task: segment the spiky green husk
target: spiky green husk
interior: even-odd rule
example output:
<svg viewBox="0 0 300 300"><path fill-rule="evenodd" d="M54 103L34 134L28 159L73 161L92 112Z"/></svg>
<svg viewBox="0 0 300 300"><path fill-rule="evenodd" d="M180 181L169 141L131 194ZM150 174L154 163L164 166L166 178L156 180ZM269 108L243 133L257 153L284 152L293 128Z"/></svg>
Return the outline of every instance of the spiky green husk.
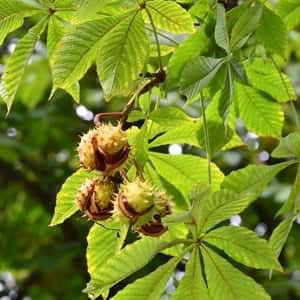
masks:
<svg viewBox="0 0 300 300"><path fill-rule="evenodd" d="M93 140L96 134L96 130L95 129L91 129L85 134L81 137L81 140L77 148L77 150L80 162L83 167L89 170L91 170L96 169L95 152L93 144Z"/></svg>
<svg viewBox="0 0 300 300"><path fill-rule="evenodd" d="M154 205L154 189L151 185L146 182L139 179L136 179L136 180L132 182L128 182L122 185L121 190L121 192L127 200L129 204L134 210L136 212L140 214L144 213L146 211L152 206Z"/></svg>
<svg viewBox="0 0 300 300"><path fill-rule="evenodd" d="M122 150L124 147L128 145L128 141L127 132L123 130L122 129L120 124L116 125L118 126L114 126L111 124L103 124L96 128L96 139L99 150L101 152L111 155L115 154Z"/></svg>

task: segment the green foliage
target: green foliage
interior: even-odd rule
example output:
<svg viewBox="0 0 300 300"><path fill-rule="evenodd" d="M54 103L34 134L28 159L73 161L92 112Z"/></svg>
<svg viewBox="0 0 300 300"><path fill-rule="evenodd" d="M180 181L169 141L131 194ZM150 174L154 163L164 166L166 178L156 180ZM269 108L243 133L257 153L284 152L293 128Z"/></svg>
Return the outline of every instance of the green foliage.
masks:
<svg viewBox="0 0 300 300"><path fill-rule="evenodd" d="M216 229L210 232L205 236L204 240L209 243L225 251L225 253L233 258L237 261L245 265L257 268L269 269L273 268L277 268L280 270L281 268L278 262L276 261L275 256L272 252L270 247L266 241L262 239L259 239L255 233L244 228L240 227L229 226L225 226Z"/></svg>
<svg viewBox="0 0 300 300"><path fill-rule="evenodd" d="M130 284L124 289L117 294L113 299L119 300L132 299L141 300L145 299L145 300L150 298L155 300L159 300L165 288L165 286L174 269L179 262L182 257L173 257L170 261L163 265L158 268L154 271L148 275L136 281L132 284Z"/></svg>
<svg viewBox="0 0 300 300"><path fill-rule="evenodd" d="M205 300L210 298L209 297L207 289L202 273L202 267L200 264L199 249L194 249L192 253L189 261L186 266L185 274L178 287L172 299L173 300L178 300L182 299L193 300L199 299L200 297Z"/></svg>
<svg viewBox="0 0 300 300"><path fill-rule="evenodd" d="M194 217L197 225L197 229L198 235L209 230L219 223L229 218L230 216L235 215L243 211L249 204L249 197L236 194L230 191L225 190L221 190L204 196L208 199L201 199L202 197L195 196L195 204L192 210L192 214Z"/></svg>
<svg viewBox="0 0 300 300"><path fill-rule="evenodd" d="M124 279L129 275L138 270L151 261L158 252L162 250L166 243L162 241L156 239L148 238L144 238L139 240L134 243L127 246L121 251L114 256L110 257L100 268L96 269L90 282L87 288L87 292L91 294L96 297L103 293L106 289Z"/></svg>
<svg viewBox="0 0 300 300"><path fill-rule="evenodd" d="M99 50L99 55L97 59L97 69L105 94L109 97L115 94L124 93L125 88L125 95L128 89L132 88L132 82L137 79L144 66L144 62L147 56L148 48L148 40L145 32L143 19L141 13L137 11L130 13L122 20L105 36L101 42L101 46Z"/></svg>
<svg viewBox="0 0 300 300"><path fill-rule="evenodd" d="M256 199L262 192L271 179L279 172L293 163L293 161L290 161L271 166L259 165L250 165L243 169L237 171L233 171L230 175L226 176L222 184L223 188L234 191L237 193L243 193L250 196L252 199Z"/></svg>
<svg viewBox="0 0 300 300"><path fill-rule="evenodd" d="M300 156L300 150L299 152L300 144L300 133L298 132L294 132L285 137L283 137L280 141L279 145L276 147L272 153L272 156L280 158L285 157L292 157L299 158Z"/></svg>
<svg viewBox="0 0 300 300"><path fill-rule="evenodd" d="M277 53L282 55L287 45L288 39L288 33L285 25L282 19L270 9L264 6L260 24L257 30L257 37L264 47L271 52ZM276 31L276 35L272 34Z"/></svg>
<svg viewBox="0 0 300 300"><path fill-rule="evenodd" d="M163 30L174 33L193 33L194 29L193 22L190 14L179 5L171 1L156 0L146 3L146 11L148 11L152 18L155 26ZM149 19L148 22L152 22Z"/></svg>
<svg viewBox="0 0 300 300"><path fill-rule="evenodd" d="M183 93L190 99L196 97L212 80L218 71L224 63L224 59L220 58L205 57L201 56L188 62L183 69L180 81L180 86Z"/></svg>
<svg viewBox="0 0 300 300"><path fill-rule="evenodd" d="M95 172L88 173L85 169L80 169L68 178L61 188L57 195L56 205L54 215L50 225L53 226L63 223L65 220L75 213L78 209L75 200L76 195L79 188L85 181L87 179L97 178L99 175L99 173Z"/></svg>
<svg viewBox="0 0 300 300"><path fill-rule="evenodd" d="M236 84L236 100L239 104L239 113L242 120L244 121L247 128L252 131L259 135L265 136L280 137L283 123L283 114L281 106L277 103L265 97L256 89L239 84Z"/></svg>
<svg viewBox="0 0 300 300"><path fill-rule="evenodd" d="M201 251L204 259L205 271L207 275L207 280L209 292L210 296L214 299L224 299L228 300L241 299L249 300L260 299L270 299L270 298L261 286L257 284L254 280L246 276L241 272L235 268L223 258L209 248L203 246L203 251Z"/></svg>
<svg viewBox="0 0 300 300"><path fill-rule="evenodd" d="M299 30L299 0L282 0L273 5L260 1L214 3L210 1L58 0L12 0L0 0L0 25L1 63L4 67L0 85L0 96L10 112L14 101L18 113L12 112L12 125L8 126L1 120L0 127L8 132L0 135L0 167L9 170L8 175L0 176L5 193L3 199L26 199L37 192L49 211L58 183L53 183L52 176L61 182L72 171L58 193L51 226L60 224L80 209L92 225L87 238L88 244L86 255L90 280L85 291L89 297L115 299L160 299L165 292L166 285L178 270L185 267L185 273L171 299L255 300L271 298L260 285L240 271L240 263L250 268L283 271L279 260L300 210L299 193L299 124L294 106L288 103L297 99L299 92L285 71L292 73L286 60L295 61L299 51L291 46L291 41ZM85 126L79 126L65 92L83 106L76 106L76 114L86 121L91 120L96 112L95 128L82 138L80 152L89 163L89 170L82 168L74 172L79 160L74 158L75 141ZM14 201L12 211L22 212L19 222L14 213L5 211L3 223L21 224L33 222L32 237L49 216L41 208L25 217L24 209ZM226 226L229 218L242 213L243 223L252 229L265 213L268 229L275 228L267 242L245 227ZM284 204L270 204L269 194L274 192L275 178L292 188ZM49 240L66 237L73 242L78 233L76 219L65 222L63 234ZM25 252L24 265L49 244L43 232L38 234L38 241L43 245ZM68 249L55 251L67 256L64 266L76 262L81 251L72 245ZM88 186L78 202L78 192L87 179L99 179ZM254 270L250 273L272 293L264 281L265 275ZM77 295L65 296L65 292L56 292L56 299L79 299ZM5 263L4 268L21 268L19 259L12 263ZM283 218L277 227L272 224L275 212ZM42 100L50 97L57 101L44 108ZM28 273L35 274L38 263L31 263ZM23 134L18 133L21 121L26 125ZM20 180L11 188L5 185L12 180ZM18 251L25 244L22 240L16 242ZM111 190L97 190L98 186L109 186ZM27 120L22 114L34 109ZM272 160L265 159L266 153L272 153ZM140 210L136 212L132 203L138 204ZM52 172L56 164L64 165ZM5 248L3 258L10 255ZM124 188L133 183L133 190ZM260 202L252 203L262 195ZM284 267L291 265L283 260ZM288 180L281 180L286 173ZM48 270L48 262L43 269Z"/></svg>
<svg viewBox="0 0 300 300"><path fill-rule="evenodd" d="M34 49L35 44L44 30L46 25L46 21L47 20L43 19L28 31L17 45L16 49L9 59L6 65L4 73L2 79L0 89L0 95L7 105L8 111L10 111L14 98L16 94L22 78L25 68L32 53Z"/></svg>

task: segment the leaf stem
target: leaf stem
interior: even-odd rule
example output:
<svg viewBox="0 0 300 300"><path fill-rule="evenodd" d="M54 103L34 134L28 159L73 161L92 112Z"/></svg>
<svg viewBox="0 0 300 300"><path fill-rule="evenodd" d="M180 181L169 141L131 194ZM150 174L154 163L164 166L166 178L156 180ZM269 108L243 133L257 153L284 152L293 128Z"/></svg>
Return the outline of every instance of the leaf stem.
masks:
<svg viewBox="0 0 300 300"><path fill-rule="evenodd" d="M201 93L200 95L200 99L202 112L203 122L203 128L204 132L205 144L206 151L208 163L208 182L210 186L211 184L211 153L209 137L207 122L206 118L205 107L203 97Z"/></svg>
<svg viewBox="0 0 300 300"><path fill-rule="evenodd" d="M145 5L145 10L149 18L153 31L153 32L155 39L159 61L160 70L163 70L163 67L161 54L160 45L156 28L151 14Z"/></svg>

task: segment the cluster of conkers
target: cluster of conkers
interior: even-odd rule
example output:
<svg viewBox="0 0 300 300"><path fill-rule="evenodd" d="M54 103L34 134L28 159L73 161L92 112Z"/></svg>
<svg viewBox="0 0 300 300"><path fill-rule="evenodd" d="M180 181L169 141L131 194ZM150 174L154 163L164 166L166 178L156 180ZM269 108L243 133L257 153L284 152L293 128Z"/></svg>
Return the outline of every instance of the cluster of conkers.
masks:
<svg viewBox="0 0 300 300"><path fill-rule="evenodd" d="M159 236L164 233L167 229L161 222L161 218L171 213L171 198L164 192L159 190L148 182L138 176L133 182L126 179L119 180L117 174L124 166L128 160L130 149L128 142L127 132L121 128L120 124L114 126L110 124L99 124L101 125L91 130L82 137L78 147L78 153L80 162L83 167L89 170L97 170L101 171L103 175L102 179L87 180L79 189L76 200L79 208L89 219L96 221L103 221L113 217L124 223L131 224L135 230L145 235L154 236Z"/></svg>

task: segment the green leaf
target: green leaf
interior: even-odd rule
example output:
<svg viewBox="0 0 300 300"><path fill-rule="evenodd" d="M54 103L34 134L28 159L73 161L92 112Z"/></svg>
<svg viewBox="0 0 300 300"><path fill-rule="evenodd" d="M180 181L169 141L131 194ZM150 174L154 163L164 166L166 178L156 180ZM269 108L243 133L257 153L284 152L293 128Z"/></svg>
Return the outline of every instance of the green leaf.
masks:
<svg viewBox="0 0 300 300"><path fill-rule="evenodd" d="M149 299L153 300L157 300L161 299L161 295L164 291L168 280L172 274L177 265L180 261L182 257L175 257L170 259L167 263L159 267L154 271L148 275L142 278L138 279L133 283L128 285L114 296L112 300L147 300Z"/></svg>
<svg viewBox="0 0 300 300"><path fill-rule="evenodd" d="M131 147L131 152L132 158L133 158L138 162L140 167L143 169L143 168L145 164L148 159L148 138L147 133L148 129L147 122L145 122L142 127L143 128L139 129L135 127L131 127L129 138L129 143Z"/></svg>
<svg viewBox="0 0 300 300"><path fill-rule="evenodd" d="M124 13L125 9L124 1L120 0L83 0L78 8L74 13L71 18L71 24L78 24L99 19L109 15L115 15L119 14Z"/></svg>
<svg viewBox="0 0 300 300"><path fill-rule="evenodd" d="M144 266L153 259L156 254L162 250L166 243L161 240L146 237L126 246L124 249L113 256L104 263L101 268L98 268L90 282L89 282L86 290L85 291L91 294L95 297L99 296L103 291L119 282L127 277Z"/></svg>
<svg viewBox="0 0 300 300"><path fill-rule="evenodd" d="M178 144L187 144L192 145L196 147L201 147L205 144L200 144L199 138L203 131L202 126L200 122L194 123L190 123L190 125L180 125L179 121L178 127L174 127L174 128L167 131L164 134L160 135L155 139L151 142L149 146L153 148L158 146L177 143Z"/></svg>
<svg viewBox="0 0 300 300"><path fill-rule="evenodd" d="M44 30L48 20L44 18L39 22L26 33L19 41L14 52L9 58L6 64L4 72L1 83L1 90L0 94L3 99L7 105L8 111L9 112L22 79L26 66L31 55L34 49L36 43L40 37Z"/></svg>
<svg viewBox="0 0 300 300"><path fill-rule="evenodd" d="M232 29L230 40L230 45L232 50L235 50L241 48L247 41L251 34L253 34L257 27L260 21L262 13L262 6L261 4L257 4L254 6L244 10L243 14L239 17L237 21L234 25Z"/></svg>
<svg viewBox="0 0 300 300"><path fill-rule="evenodd" d="M26 68L20 85L15 99L19 99L23 104L30 109L35 108L37 104L45 100L44 97L45 93L48 92L48 89L51 84L51 74L47 58L41 55L35 56L31 63Z"/></svg>
<svg viewBox="0 0 300 300"><path fill-rule="evenodd" d="M232 102L233 98L233 92L234 94L233 87L233 83L231 65L227 63L226 70L226 74L224 86L220 93L219 103L218 108L219 113L223 120L226 127L227 127L228 123L228 119Z"/></svg>
<svg viewBox="0 0 300 300"><path fill-rule="evenodd" d="M58 42L60 41L64 34L65 30L65 24L63 24L59 18L55 15L52 15L49 20L48 26L47 41L48 56L51 58L55 48Z"/></svg>
<svg viewBox="0 0 300 300"><path fill-rule="evenodd" d="M283 55L288 42L288 33L285 25L282 19L276 14L271 10L264 5L261 21L256 33L258 41L270 52L280 54L278 55ZM273 33L276 32L276 34Z"/></svg>
<svg viewBox="0 0 300 300"><path fill-rule="evenodd" d="M53 75L53 79L54 89L60 88L67 89L78 81L87 71L96 57L99 50L101 40L105 34L111 30L120 22L120 18L114 17L103 18L101 21L91 21L71 28L59 42L54 52L51 60Z"/></svg>
<svg viewBox="0 0 300 300"><path fill-rule="evenodd" d="M159 187L166 191L172 198L174 202L175 205L180 209L186 209L189 207L189 203L187 201L183 196L179 189L168 181L167 179L159 175L155 169L150 162L147 162L145 166L145 175L144 173L145 178L155 186Z"/></svg>
<svg viewBox="0 0 300 300"><path fill-rule="evenodd" d="M194 119L189 116L185 111L178 107L174 106L169 106L165 107L161 107L151 112L149 118L158 124L166 128L171 128L176 126L193 125Z"/></svg>
<svg viewBox="0 0 300 300"><path fill-rule="evenodd" d="M80 169L69 177L67 179L61 188L57 195L55 210L55 212L50 224L50 226L54 226L62 223L68 218L75 213L78 209L76 202L76 195L80 187L87 179L91 179L99 177L100 175L97 171L89 172L84 169Z"/></svg>
<svg viewBox="0 0 300 300"><path fill-rule="evenodd" d="M186 144L191 145L196 147L205 148L205 138L204 133L203 126L202 122L198 121L189 125L181 125L168 130L164 134L160 135L149 144L150 148L165 145L177 143L178 144ZM211 155L220 150L229 140L231 136L231 131L227 129L227 133L225 132L225 128L223 124L214 120L207 122L207 126L209 134ZM213 138L218 135L218 139Z"/></svg>
<svg viewBox="0 0 300 300"><path fill-rule="evenodd" d="M184 278L179 282L179 286L171 299L174 300L196 300L200 299L202 300L206 300L210 299L208 293L208 292L202 273L202 268L200 263L199 250L197 247L193 251L190 259L186 266Z"/></svg>
<svg viewBox="0 0 300 300"><path fill-rule="evenodd" d="M272 155L274 157L280 158L293 157L300 158L300 133L298 130L297 132L293 132L289 134L285 137L281 138L278 146L273 150Z"/></svg>
<svg viewBox="0 0 300 300"><path fill-rule="evenodd" d="M198 183L208 183L207 160L196 156L190 155L171 155L152 152L149 152L150 156L150 160L156 170L160 176L164 178L177 188L184 196L186 198L188 197L191 191L193 186ZM222 182L223 175L216 165L212 163L211 165L212 177L212 187L217 189L221 180Z"/></svg>
<svg viewBox="0 0 300 300"><path fill-rule="evenodd" d="M211 41L208 36L208 26L205 22L195 34L191 35L184 41L180 44L171 57L168 64L168 70L167 83L169 88L177 86L183 69L186 63L194 58L198 57L197 56L206 54L211 45Z"/></svg>
<svg viewBox="0 0 300 300"><path fill-rule="evenodd" d="M235 100L238 102L240 117L245 124L246 128L251 131L259 135L266 136L276 137L280 137L283 124L284 117L282 109L282 106L278 103L272 101L267 97L266 97L257 90L253 88L236 83L235 88Z"/></svg>
<svg viewBox="0 0 300 300"><path fill-rule="evenodd" d="M283 19L287 26L287 29L290 30L296 27L300 22L300 1L298 0L280 0L277 8L279 14Z"/></svg>
<svg viewBox="0 0 300 300"><path fill-rule="evenodd" d="M153 0L146 3L146 7L147 11L151 14L155 26L165 31L173 33L191 33L196 32L193 25L193 21L190 14L178 4L174 2L170 1L157 0ZM145 12L144 14L145 17L149 24L149 21Z"/></svg>
<svg viewBox="0 0 300 300"><path fill-rule="evenodd" d="M282 270L280 265L266 240L260 238L253 232L247 229L242 227L230 226L223 226L212 231L205 235L204 240L209 243L224 251L228 255L237 261L247 266L260 269L274 269Z"/></svg>
<svg viewBox="0 0 300 300"><path fill-rule="evenodd" d="M298 163L296 176L291 190L291 191L287 200L282 206L276 215L281 215L287 213L299 213L300 207L300 166Z"/></svg>
<svg viewBox="0 0 300 300"><path fill-rule="evenodd" d="M256 199L263 191L267 185L274 177L279 172L295 162L296 161L289 161L270 166L264 165L250 165L242 169L232 172L226 176L222 184L222 188L228 189L233 191L237 193L242 193L250 195L252 200Z"/></svg>
<svg viewBox="0 0 300 300"><path fill-rule="evenodd" d="M273 250L276 256L278 258L286 242L293 225L294 221L294 217L289 217L281 222L274 230L270 238L269 243L270 246Z"/></svg>
<svg viewBox="0 0 300 300"><path fill-rule="evenodd" d="M132 88L133 81L138 79L140 73L144 66L148 51L149 41L145 32L143 19L140 11L134 11L129 14L110 31L102 40L97 61L97 69L102 87L107 97L109 98L113 95L122 93L125 94Z"/></svg>
<svg viewBox="0 0 300 300"><path fill-rule="evenodd" d="M209 292L211 299L234 300L271 300L270 296L266 293L264 289L251 278L247 276L234 267L228 262L223 258L217 254L212 250L206 247L202 247L203 250L201 252L203 256L204 260L205 270L207 280Z"/></svg>
<svg viewBox="0 0 300 300"><path fill-rule="evenodd" d="M229 218L233 215L237 214L244 210L249 204L250 200L249 196L245 195L237 194L231 191L227 190L221 190L204 197L206 199L196 199L195 205L193 209L192 213L197 223L198 235L209 230L219 223Z"/></svg>
<svg viewBox="0 0 300 300"><path fill-rule="evenodd" d="M214 35L217 45L222 48L228 53L229 53L229 38L226 23L226 16L225 9L223 5L224 4L217 3L217 17L215 31Z"/></svg>
<svg viewBox="0 0 300 300"><path fill-rule="evenodd" d="M117 234L116 230L105 229L107 228L102 227L98 224L94 224L90 230L87 239L88 245L86 254L88 271L92 279L95 273L96 274L98 269L101 268L104 263L111 257L116 253L118 243ZM108 225L108 227L116 225L111 221ZM107 294L108 290L103 293L103 294Z"/></svg>
<svg viewBox="0 0 300 300"><path fill-rule="evenodd" d="M0 45L2 44L6 36L11 32L22 26L23 22L23 18L20 14L16 14L5 16L1 16L1 11L0 14Z"/></svg>
<svg viewBox="0 0 300 300"><path fill-rule="evenodd" d="M0 3L0 19L3 17L16 14L20 14L24 17L26 16L30 16L36 13L41 12L43 11L43 7L37 2L33 0L1 0Z"/></svg>
<svg viewBox="0 0 300 300"><path fill-rule="evenodd" d="M210 82L214 77L224 62L224 58L217 58L200 56L200 57L190 60L185 66L182 72L180 80L180 84L181 92L189 98L192 98L199 94Z"/></svg>
<svg viewBox="0 0 300 300"><path fill-rule="evenodd" d="M273 97L276 101L281 102L292 101L290 100L296 99L295 91L288 76L284 73L280 73L274 65L274 64L266 62L262 59L256 58L252 63L248 62L244 64L250 83L256 88L268 94Z"/></svg>

